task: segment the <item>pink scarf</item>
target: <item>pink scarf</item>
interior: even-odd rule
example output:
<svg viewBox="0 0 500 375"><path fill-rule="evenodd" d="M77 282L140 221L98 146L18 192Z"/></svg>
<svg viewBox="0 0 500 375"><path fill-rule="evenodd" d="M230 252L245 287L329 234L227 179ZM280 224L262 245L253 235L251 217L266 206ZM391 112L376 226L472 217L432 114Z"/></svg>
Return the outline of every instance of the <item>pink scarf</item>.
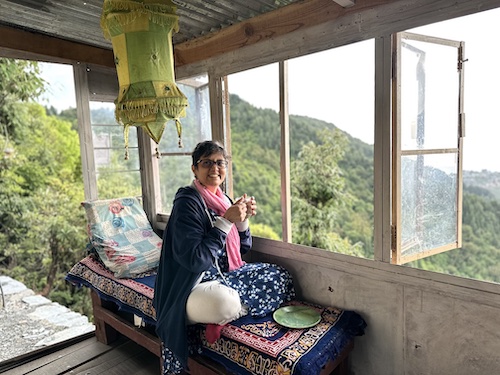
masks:
<svg viewBox="0 0 500 375"><path fill-rule="evenodd" d="M195 178L194 183L204 200L208 208L214 211L218 215L223 216L226 211L231 205L228 198L224 194L220 188L218 187L215 195L211 192L196 179ZM240 247L240 239L239 234L235 225L232 225L230 230L226 238L226 250L228 258L229 267L229 271L237 269L243 265L244 263L241 258Z"/></svg>

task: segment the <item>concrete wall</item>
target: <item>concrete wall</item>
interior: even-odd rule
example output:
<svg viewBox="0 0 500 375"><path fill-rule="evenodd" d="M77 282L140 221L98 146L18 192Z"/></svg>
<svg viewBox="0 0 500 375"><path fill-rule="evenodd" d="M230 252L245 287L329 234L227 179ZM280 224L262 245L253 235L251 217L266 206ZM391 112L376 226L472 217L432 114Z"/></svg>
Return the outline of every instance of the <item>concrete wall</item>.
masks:
<svg viewBox="0 0 500 375"><path fill-rule="evenodd" d="M355 338L355 348L350 360L350 373L358 375L474 375L491 375L500 374L500 296L498 292L498 285L471 280L346 256L300 246L259 239L255 239L251 260L277 263L286 267L293 274L299 298L309 301L356 311L361 314L367 323L366 335Z"/></svg>

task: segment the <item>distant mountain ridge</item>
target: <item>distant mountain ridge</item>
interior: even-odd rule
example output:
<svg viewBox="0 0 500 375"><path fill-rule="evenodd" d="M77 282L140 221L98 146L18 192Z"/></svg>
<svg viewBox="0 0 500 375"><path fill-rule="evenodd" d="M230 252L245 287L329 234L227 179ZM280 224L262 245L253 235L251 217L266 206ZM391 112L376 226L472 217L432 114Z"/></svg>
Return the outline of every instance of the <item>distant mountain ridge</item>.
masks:
<svg viewBox="0 0 500 375"><path fill-rule="evenodd" d="M305 116L290 115L291 131L291 154L292 158L296 157L304 144L310 141L317 143L321 141L317 136L317 130L324 128L332 130L337 128L334 124L324 121ZM480 195L488 195L488 192L493 197L500 200L500 172L494 172L486 170L478 171L471 171L463 170L463 180L465 188L474 191ZM257 108L245 101L235 94L231 94L232 109L238 111L242 112L248 115L256 111L256 113L262 113L273 122L279 122L278 114L275 110ZM358 155L365 162L373 160L373 146L351 136L348 132L342 131L349 139L350 149L348 153L352 156ZM111 124L115 122L114 110L107 108L99 108L91 111L93 120L97 123L106 124ZM278 149L280 145L273 143L279 141L279 127L275 127L275 130L271 130L266 138L268 143L266 148L274 148ZM246 118L239 115L231 121L236 129L247 124ZM255 127L251 128L246 131L255 131ZM353 154L353 149L358 150ZM260 116L248 116L255 118ZM345 162L350 165L356 164Z"/></svg>
<svg viewBox="0 0 500 375"><path fill-rule="evenodd" d="M463 180L465 188L474 192L479 195L485 195L484 191L488 192L493 197L500 201L500 172L493 172L486 170L480 171L463 171ZM481 189L483 190L481 193Z"/></svg>
<svg viewBox="0 0 500 375"><path fill-rule="evenodd" d="M259 199L259 213L252 222L272 227L276 233L280 233L281 226L280 191L280 129L279 114L274 110L257 108L235 95L231 95L231 130L235 188L243 186ZM499 197L500 173L485 171L477 172L464 170L463 223L463 248L446 252L413 262L407 265L422 269L493 282L500 282L500 230L500 201ZM351 244L362 243L365 257L373 258L373 227L374 151L372 146L342 131L346 136L348 141L343 159L338 163L346 182L345 187L355 198L354 203L342 212L336 231L342 238L348 238ZM310 142L317 144L322 144L319 133L323 129L336 130L334 124L304 116L291 115L289 120L290 134L290 156L292 163L298 156L304 145Z"/></svg>
<svg viewBox="0 0 500 375"><path fill-rule="evenodd" d="M272 229L277 234L281 233L280 178L280 128L279 115L275 110L257 108L233 94L230 96L232 152L235 193L239 194L238 188L244 186L245 190L258 198L259 206L259 213L253 221L253 225L264 225ZM408 264L423 269L494 282L500 282L500 230L500 172L484 171L463 171L464 192L463 209L463 245L461 249L450 251ZM345 187L356 197L355 204L343 214L337 232L343 238L348 238L352 244L362 243L365 257L373 257L373 172L374 153L373 146L353 137L343 131L348 140L347 147L343 160L339 163L346 181ZM322 129L336 130L336 125L305 116L291 115L290 120L290 156L292 161L297 158L304 145L310 142L321 144L319 133ZM93 121L100 123L114 123L114 111L107 109L92 111ZM185 134L193 134L197 132L185 123Z"/></svg>

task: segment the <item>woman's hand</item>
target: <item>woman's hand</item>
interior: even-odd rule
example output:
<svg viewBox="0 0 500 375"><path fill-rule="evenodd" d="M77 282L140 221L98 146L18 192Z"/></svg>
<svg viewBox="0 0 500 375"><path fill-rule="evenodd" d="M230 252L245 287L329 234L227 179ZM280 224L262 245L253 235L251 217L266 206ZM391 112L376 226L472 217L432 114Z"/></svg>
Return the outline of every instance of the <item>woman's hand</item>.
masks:
<svg viewBox="0 0 500 375"><path fill-rule="evenodd" d="M230 221L234 223L237 222L242 222L248 218L248 217L255 216L257 207L256 202L254 197L249 197L245 194L240 198L231 206L227 210L223 217Z"/></svg>
<svg viewBox="0 0 500 375"><path fill-rule="evenodd" d="M256 215L257 211L257 206L256 202L255 197L251 196L252 197L246 198L245 204L246 202L247 210L246 217L248 218ZM247 194L243 195L246 196L246 195Z"/></svg>

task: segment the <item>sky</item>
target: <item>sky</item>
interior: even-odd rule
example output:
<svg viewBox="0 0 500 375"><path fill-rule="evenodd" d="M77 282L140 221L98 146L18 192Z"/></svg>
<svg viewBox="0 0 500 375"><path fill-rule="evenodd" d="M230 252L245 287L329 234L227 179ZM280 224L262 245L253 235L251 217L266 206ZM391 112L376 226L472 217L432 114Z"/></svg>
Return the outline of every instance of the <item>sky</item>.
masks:
<svg viewBox="0 0 500 375"><path fill-rule="evenodd" d="M289 73L289 109L291 114L301 115L326 121L369 144L373 144L374 110L373 91L374 69L374 42L370 40L290 60L288 64ZM464 141L464 170L500 171L498 139L500 139L500 129L497 108L499 102L500 72L498 66L500 51L493 36L500 35L500 8L410 30L415 33L465 42L465 96L466 134ZM229 76L229 91L259 108L279 109L278 82L278 64L268 66L254 69ZM42 64L42 77L52 84L42 100L43 105L52 105L59 110L76 107L72 69L71 65ZM429 89L426 100L439 102L445 108L443 97L436 97Z"/></svg>
<svg viewBox="0 0 500 375"><path fill-rule="evenodd" d="M41 75L44 80L50 83L48 86L47 91L40 99L41 104L45 106L54 106L59 111L76 107L76 101L74 85L73 70L72 65L62 64L40 63L42 73Z"/></svg>

